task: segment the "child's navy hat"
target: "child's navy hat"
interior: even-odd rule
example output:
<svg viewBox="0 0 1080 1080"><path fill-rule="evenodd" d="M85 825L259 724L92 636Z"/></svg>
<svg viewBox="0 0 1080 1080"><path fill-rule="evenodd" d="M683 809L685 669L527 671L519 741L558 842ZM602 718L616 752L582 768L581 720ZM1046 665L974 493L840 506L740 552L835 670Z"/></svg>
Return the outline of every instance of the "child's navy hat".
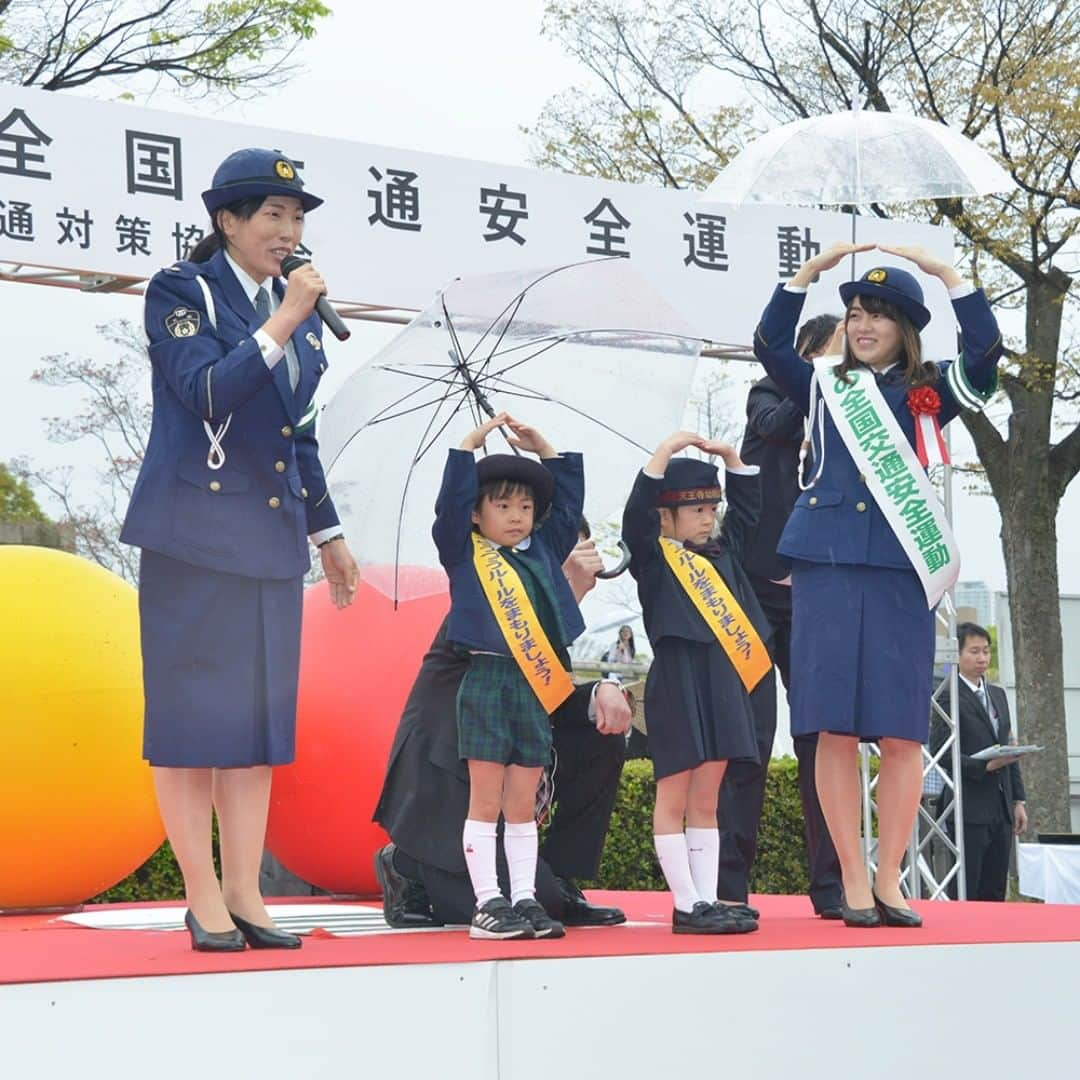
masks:
<svg viewBox="0 0 1080 1080"><path fill-rule="evenodd" d="M678 457L670 461L664 475L661 490L657 498L657 506L674 507L702 503L719 503L723 497L723 490L719 483L717 467L710 462L686 457Z"/></svg>
<svg viewBox="0 0 1080 1080"><path fill-rule="evenodd" d="M202 193L203 204L211 215L221 206L253 196L278 194L299 198L305 211L313 210L322 204L323 200L305 191L296 164L278 150L248 148L233 152L220 164L214 174L211 187Z"/></svg>
<svg viewBox="0 0 1080 1080"><path fill-rule="evenodd" d="M533 459L512 454L492 454L479 459L477 463L478 480L481 485L502 480L528 485L532 489L535 501L534 520L539 521L550 507L554 492L554 478L550 471Z"/></svg>
<svg viewBox="0 0 1080 1080"><path fill-rule="evenodd" d="M905 313L920 332L931 321L931 314L924 304L923 290L915 277L907 271L897 267L883 266L868 270L859 280L845 283L839 287L839 294L847 307L857 295L877 296L893 304Z"/></svg>

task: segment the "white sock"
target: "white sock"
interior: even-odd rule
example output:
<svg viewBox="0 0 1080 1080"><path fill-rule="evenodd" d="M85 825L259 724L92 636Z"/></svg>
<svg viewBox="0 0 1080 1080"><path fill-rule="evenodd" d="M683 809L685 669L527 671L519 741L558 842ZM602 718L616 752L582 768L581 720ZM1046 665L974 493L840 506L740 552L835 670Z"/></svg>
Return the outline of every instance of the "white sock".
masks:
<svg viewBox="0 0 1080 1080"><path fill-rule="evenodd" d="M511 890L511 902L515 904L523 899L535 899L535 882L538 853L538 835L535 820L526 823L506 824L504 830L504 846L507 860Z"/></svg>
<svg viewBox="0 0 1080 1080"><path fill-rule="evenodd" d="M705 828L687 827L685 831L689 864L694 884L702 900L712 903L717 902L717 892L719 857L719 830L715 828Z"/></svg>
<svg viewBox="0 0 1080 1080"><path fill-rule="evenodd" d="M497 879L496 862L496 823L466 819L464 824L462 838L464 854L470 879L476 898L477 906L481 906L488 901L501 895Z"/></svg>
<svg viewBox="0 0 1080 1080"><path fill-rule="evenodd" d="M688 913L692 911L694 904L702 899L696 888L691 871L687 848L686 836L681 832L673 834L654 834L655 847L662 872L672 894L675 908L680 911Z"/></svg>

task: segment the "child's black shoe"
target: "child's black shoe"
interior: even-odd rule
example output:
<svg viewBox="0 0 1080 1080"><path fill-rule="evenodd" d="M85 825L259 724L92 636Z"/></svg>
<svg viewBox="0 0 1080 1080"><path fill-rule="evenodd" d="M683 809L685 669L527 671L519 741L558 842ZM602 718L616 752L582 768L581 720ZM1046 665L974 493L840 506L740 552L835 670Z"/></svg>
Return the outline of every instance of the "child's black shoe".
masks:
<svg viewBox="0 0 1080 1080"><path fill-rule="evenodd" d="M517 913L505 897L498 896L478 906L474 911L469 933L470 939L499 940L529 938L534 936L533 928L529 921Z"/></svg>
<svg viewBox="0 0 1080 1080"><path fill-rule="evenodd" d="M757 929L757 922L730 913L722 908L704 901L698 901L689 913L674 909L672 923L674 934L733 934L750 932Z"/></svg>
<svg viewBox="0 0 1080 1080"><path fill-rule="evenodd" d="M565 929L563 924L549 916L541 904L532 897L518 901L513 907L514 912L529 923L535 937L552 939L565 937Z"/></svg>

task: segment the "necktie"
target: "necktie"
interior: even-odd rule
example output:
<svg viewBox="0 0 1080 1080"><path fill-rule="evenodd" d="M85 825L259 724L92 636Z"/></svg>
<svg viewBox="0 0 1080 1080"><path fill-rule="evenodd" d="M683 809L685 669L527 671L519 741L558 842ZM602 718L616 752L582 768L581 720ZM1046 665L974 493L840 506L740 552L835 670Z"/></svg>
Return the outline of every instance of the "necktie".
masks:
<svg viewBox="0 0 1080 1080"><path fill-rule="evenodd" d="M980 683L976 691L977 696L982 706L986 712L996 730L996 719L990 710L989 704L984 685Z"/></svg>
<svg viewBox="0 0 1080 1080"><path fill-rule="evenodd" d="M299 364L291 338L285 343L284 350L291 390L295 391L299 381ZM269 295L265 287L259 287L255 297L255 313L265 322L270 316L271 312Z"/></svg>

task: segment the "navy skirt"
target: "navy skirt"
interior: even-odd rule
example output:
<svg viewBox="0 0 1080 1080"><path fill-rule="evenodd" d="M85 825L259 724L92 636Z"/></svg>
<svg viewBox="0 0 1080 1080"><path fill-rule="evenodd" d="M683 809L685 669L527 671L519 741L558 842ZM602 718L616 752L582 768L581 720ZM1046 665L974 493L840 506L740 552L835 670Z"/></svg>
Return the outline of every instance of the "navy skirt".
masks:
<svg viewBox="0 0 1080 1080"><path fill-rule="evenodd" d="M745 760L758 761L753 708L760 698L770 696L775 710L775 676L771 670L754 690L753 701L718 643L704 643L666 636L654 644L655 654L646 681L644 703L649 751L653 761L656 780L694 768L708 761Z"/></svg>
<svg viewBox="0 0 1080 1080"><path fill-rule="evenodd" d="M302 608L302 579L262 580L202 568L143 549L140 562L139 601L145 706L143 755L152 765L168 767L241 767L288 764L293 760Z"/></svg>
<svg viewBox="0 0 1080 1080"><path fill-rule="evenodd" d="M857 736L865 742L890 737L925 743L928 739L935 643L935 615L928 608L923 590L915 571L859 565L833 565L796 561L792 562L791 731L793 736L824 732Z"/></svg>

